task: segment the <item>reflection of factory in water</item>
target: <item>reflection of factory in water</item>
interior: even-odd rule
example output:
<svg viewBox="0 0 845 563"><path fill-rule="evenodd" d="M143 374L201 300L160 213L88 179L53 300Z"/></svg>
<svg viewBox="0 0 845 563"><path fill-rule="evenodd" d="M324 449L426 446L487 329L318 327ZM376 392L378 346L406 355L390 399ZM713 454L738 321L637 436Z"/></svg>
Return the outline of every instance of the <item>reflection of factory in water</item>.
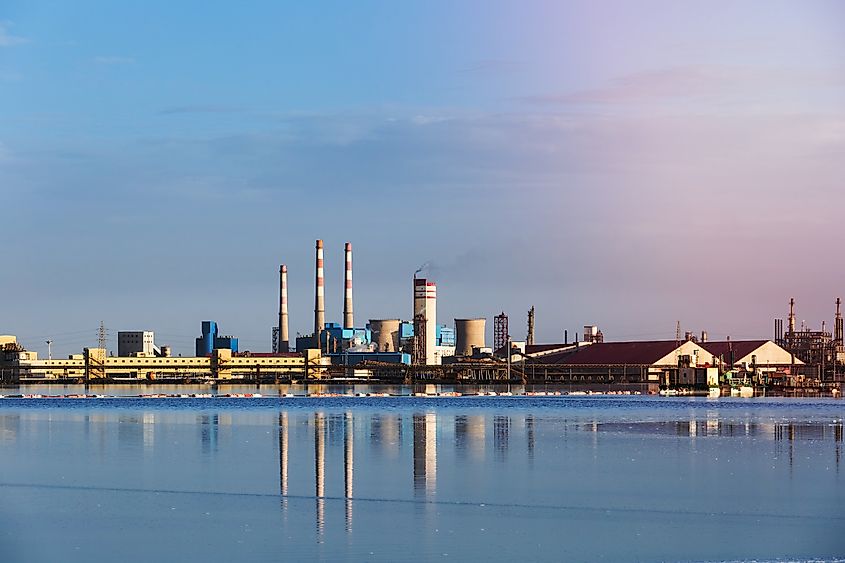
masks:
<svg viewBox="0 0 845 563"><path fill-rule="evenodd" d="M444 421L443 415L435 412L423 412L405 416L387 413L315 412L305 417L281 411L278 415L278 472L281 506L287 517L289 498L301 498L303 492L290 483L301 483L303 475L291 475L291 444L301 447L301 440L296 437L306 430L313 445L307 452L296 452L295 456L308 455L308 465L296 463L295 467L310 467L308 473L314 477L306 496L314 496L315 528L319 537L325 533L331 514L330 507L342 501L346 531L351 531L353 526L355 486L356 439L368 441L370 455L375 456L376 463L381 458L399 460L401 453L410 454L410 483L415 497L427 502L433 500L437 492L440 437ZM455 415L451 420L455 459L477 464L486 462L487 440L491 440L492 454L497 461L505 461L514 430L524 428L528 457L534 456L536 421L531 414L519 419L514 427L514 417L503 415ZM201 434L204 443L214 438L215 432L210 427ZM342 460L342 495L332 493L341 476L341 456ZM210 415L203 425L216 421Z"/></svg>
<svg viewBox="0 0 845 563"><path fill-rule="evenodd" d="M437 413L417 414L413 415L413 480L415 492L424 491L427 496L435 493L437 474Z"/></svg>
<svg viewBox="0 0 845 563"><path fill-rule="evenodd" d="M835 464L838 471L840 465L844 426L842 421L826 423L782 423L747 421L726 421L714 419L664 422L602 423L592 425L588 428L598 432L614 432L671 436L687 438L726 437L748 437L773 441L788 444L788 458L790 467L792 466L795 445L802 442L832 442L835 447Z"/></svg>

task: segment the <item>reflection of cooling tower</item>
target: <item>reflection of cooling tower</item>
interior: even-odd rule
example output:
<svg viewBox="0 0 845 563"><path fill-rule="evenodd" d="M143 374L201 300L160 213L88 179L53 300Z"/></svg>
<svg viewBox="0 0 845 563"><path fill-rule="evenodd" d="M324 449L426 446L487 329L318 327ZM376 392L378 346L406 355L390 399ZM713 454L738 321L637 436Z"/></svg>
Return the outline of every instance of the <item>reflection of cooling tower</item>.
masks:
<svg viewBox="0 0 845 563"><path fill-rule="evenodd" d="M425 365L434 365L439 357L435 354L436 336L436 283L420 278L414 278L414 317L421 315L425 322L424 348L425 352ZM415 334L415 337L422 336Z"/></svg>
<svg viewBox="0 0 845 563"><path fill-rule="evenodd" d="M372 333L372 340L376 347L376 351L383 352L394 352L399 351L399 339L400 319L377 319L369 321L370 329Z"/></svg>
<svg viewBox="0 0 845 563"><path fill-rule="evenodd" d="M456 339L456 350L455 354L458 356L471 356L473 352L473 347L477 347L481 348L485 347L485 335L486 319L481 318L475 319L455 319Z"/></svg>

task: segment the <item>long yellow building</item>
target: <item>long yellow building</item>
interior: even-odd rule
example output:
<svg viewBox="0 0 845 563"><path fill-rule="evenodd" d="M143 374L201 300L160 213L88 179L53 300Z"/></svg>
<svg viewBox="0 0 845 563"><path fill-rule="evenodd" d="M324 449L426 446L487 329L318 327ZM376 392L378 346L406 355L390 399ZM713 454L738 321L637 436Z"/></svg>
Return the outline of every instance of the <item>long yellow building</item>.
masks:
<svg viewBox="0 0 845 563"><path fill-rule="evenodd" d="M312 349L299 353L234 355L227 349L215 349L210 357L164 357L140 355L125 357L110 357L102 348L85 348L82 353L59 359L39 359L37 353L23 349L12 336L0 336L0 380L12 383L21 379L40 379L47 380L75 378L96 379L180 379L199 378L228 379L253 379L266 378L299 379L321 377L324 361L319 350Z"/></svg>

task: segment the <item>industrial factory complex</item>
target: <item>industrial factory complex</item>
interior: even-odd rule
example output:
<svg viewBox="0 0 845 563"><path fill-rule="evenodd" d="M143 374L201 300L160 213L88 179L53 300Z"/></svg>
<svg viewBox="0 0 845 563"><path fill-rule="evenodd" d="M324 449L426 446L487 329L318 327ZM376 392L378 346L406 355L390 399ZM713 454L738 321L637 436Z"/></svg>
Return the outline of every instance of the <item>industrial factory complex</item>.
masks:
<svg viewBox="0 0 845 563"><path fill-rule="evenodd" d="M314 331L291 341L289 328L287 266L279 266L278 326L272 328L271 352L240 351L237 337L220 334L216 321L202 321L193 357L174 356L169 346L156 344L154 331L118 331L116 353L110 352L104 329L101 325L98 345L64 358L39 358L36 352L27 350L13 335L0 336L0 380L7 384L31 381L83 382L200 381L240 380L254 382L359 381L405 383L417 382L559 384L588 389L648 392L663 390L695 391L745 389L768 391L825 390L838 394L845 376L841 302L837 298L832 332L795 325L795 300L790 300L786 328L782 319L775 319L773 340L709 340L705 331L699 335L677 331L673 340L656 341L608 342L597 326L588 325L570 341L567 332L562 343L534 343L534 307L528 311L526 339L512 339L506 313L493 316L493 344L486 343L486 318L457 318L452 325L437 322L437 283L414 274L412 281L412 305L406 318L371 319L356 326L353 305L352 244L345 243L343 323L326 322L323 241L317 239L315 251Z"/></svg>

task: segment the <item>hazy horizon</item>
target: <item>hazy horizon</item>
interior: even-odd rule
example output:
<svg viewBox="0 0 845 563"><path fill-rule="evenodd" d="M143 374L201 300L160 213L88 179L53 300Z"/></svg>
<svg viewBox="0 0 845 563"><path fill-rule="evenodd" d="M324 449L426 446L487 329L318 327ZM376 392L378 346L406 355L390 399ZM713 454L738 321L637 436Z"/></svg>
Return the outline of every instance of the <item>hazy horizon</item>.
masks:
<svg viewBox="0 0 845 563"><path fill-rule="evenodd" d="M325 239L327 319L341 321L344 241L353 242L356 325L372 318L411 317L411 274L424 262L438 285L438 321L479 316L489 319L504 310L515 339L525 339L527 309L536 306L538 342L554 342L596 323L610 340L673 339L676 325L717 338L771 338L773 317L787 317L789 298L796 298L798 322L832 327L836 297L845 297L845 265L841 256L845 129L845 4L836 1L780 2L483 2L254 4L217 6L196 2L125 5L99 1L59 4L11 0L0 7L0 191L6 247L0 334L16 334L26 347L46 353L45 339L53 338L53 355L66 355L94 345L100 320L110 329L113 347L118 330L152 330L177 353L190 354L202 320L217 320L223 333L239 336L242 350L267 351L278 314L278 264L289 265L291 335L310 332L313 320L313 240Z"/></svg>

